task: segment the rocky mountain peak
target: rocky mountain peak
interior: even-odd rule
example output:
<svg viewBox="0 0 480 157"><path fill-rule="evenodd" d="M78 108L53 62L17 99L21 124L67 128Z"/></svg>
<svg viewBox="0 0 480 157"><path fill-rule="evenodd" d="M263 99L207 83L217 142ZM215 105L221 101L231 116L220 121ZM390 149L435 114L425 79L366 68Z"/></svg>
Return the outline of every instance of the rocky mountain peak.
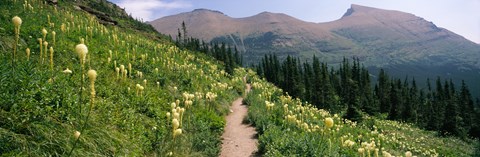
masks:
<svg viewBox="0 0 480 157"><path fill-rule="evenodd" d="M197 9L196 9L191 12L197 13L202 12L209 13L213 13L225 15L224 13L220 11L207 9L201 8Z"/></svg>

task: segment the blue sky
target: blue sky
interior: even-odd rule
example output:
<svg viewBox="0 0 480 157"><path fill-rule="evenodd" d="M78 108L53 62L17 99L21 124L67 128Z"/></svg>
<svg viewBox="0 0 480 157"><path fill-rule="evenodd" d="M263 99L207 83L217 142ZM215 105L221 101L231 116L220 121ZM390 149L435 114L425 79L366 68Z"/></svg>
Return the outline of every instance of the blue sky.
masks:
<svg viewBox="0 0 480 157"><path fill-rule="evenodd" d="M356 4L384 9L401 11L411 13L423 18L436 24L437 26L442 27L461 35L474 42L480 43L480 0L400 0L396 1L390 0L239 0L235 1L223 0L108 0L126 9L126 11L136 17L145 21L150 21L165 16L191 11L195 9L202 8L220 11L229 16L237 18L242 17L252 16L264 11L279 13L284 13L302 20L312 22L323 22L332 21L340 18L352 4Z"/></svg>

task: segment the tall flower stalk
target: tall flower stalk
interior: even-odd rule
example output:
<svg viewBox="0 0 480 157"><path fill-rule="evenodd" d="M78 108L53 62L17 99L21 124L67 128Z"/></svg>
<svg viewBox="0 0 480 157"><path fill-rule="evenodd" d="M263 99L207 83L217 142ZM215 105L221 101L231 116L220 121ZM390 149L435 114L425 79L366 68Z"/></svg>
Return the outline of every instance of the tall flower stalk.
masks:
<svg viewBox="0 0 480 157"><path fill-rule="evenodd" d="M81 74L80 78L80 82L79 99L79 104L83 104L82 103L82 97L83 89L84 75L83 73L84 65L87 53L88 53L88 49L86 45L82 44L77 44L75 48L76 52L78 55L80 62L80 74ZM82 111L82 105L80 105L80 113L79 111L80 115Z"/></svg>
<svg viewBox="0 0 480 157"><path fill-rule="evenodd" d="M53 47L50 47L50 69L53 73L53 64L54 66L53 61L53 57L54 51Z"/></svg>
<svg viewBox="0 0 480 157"><path fill-rule="evenodd" d="M14 49L12 59L12 65L14 64L16 57L16 51L19 38L20 28L20 27L22 23L22 21L20 17L16 16L12 18L12 21L15 27L15 30L14 30L16 38L15 39Z"/></svg>
<svg viewBox="0 0 480 157"><path fill-rule="evenodd" d="M97 72L94 70L89 70L87 73L90 83L90 90L91 88L90 95L90 104L89 109L86 116L82 127L80 132L76 131L74 135L75 139L75 141L74 145L68 155L70 157L77 144L80 136L80 133L84 131L88 123L89 118L92 110L94 106L95 98L96 94L95 87L95 83L97 75Z"/></svg>

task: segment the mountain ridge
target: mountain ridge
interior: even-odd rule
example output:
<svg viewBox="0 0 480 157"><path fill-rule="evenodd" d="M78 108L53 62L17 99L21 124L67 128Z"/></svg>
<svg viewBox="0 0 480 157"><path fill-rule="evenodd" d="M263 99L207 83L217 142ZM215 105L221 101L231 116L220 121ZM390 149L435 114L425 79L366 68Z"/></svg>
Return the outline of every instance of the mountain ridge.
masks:
<svg viewBox="0 0 480 157"><path fill-rule="evenodd" d="M263 12L249 17L233 18L217 12L209 11L201 16L192 12L182 13L177 15L165 17L155 20L150 23L158 31L175 37L178 33L178 29L184 20L188 31L187 35L210 42L224 42L237 47L242 52L247 65L258 63L267 54L275 53L280 59L284 59L287 55L298 57L306 61L310 60L314 55L326 62L334 65L340 63L344 58L357 58L375 75L380 68L390 71L396 76L401 78L407 75L421 79L432 78L439 76L453 78L458 82L463 79L475 82L472 78L480 76L480 45L422 18L410 13L392 10L387 10L353 4L339 19L320 23L306 22L282 13ZM476 89L480 89L480 85L468 84Z"/></svg>

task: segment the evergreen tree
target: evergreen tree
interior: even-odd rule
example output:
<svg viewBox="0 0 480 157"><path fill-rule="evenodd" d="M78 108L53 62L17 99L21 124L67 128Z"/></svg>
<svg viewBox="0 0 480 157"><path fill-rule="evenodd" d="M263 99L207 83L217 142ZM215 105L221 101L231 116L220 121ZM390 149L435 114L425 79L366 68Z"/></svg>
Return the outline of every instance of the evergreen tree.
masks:
<svg viewBox="0 0 480 157"><path fill-rule="evenodd" d="M303 66L303 83L305 88L304 89L304 93L303 100L307 100L308 101L312 100L313 89L311 85L312 84L313 74L312 69L309 63L307 62L305 62Z"/></svg>
<svg viewBox="0 0 480 157"><path fill-rule="evenodd" d="M460 134L459 123L459 117L456 104L449 101L447 104L445 110L448 112L444 112L444 119L443 124L440 131L442 134L443 135L458 135Z"/></svg>
<svg viewBox="0 0 480 157"><path fill-rule="evenodd" d="M459 110L462 114L460 114L462 121L462 126L461 126L464 130L468 131L468 134L471 135L475 134L475 132L473 132L472 126L474 126L473 122L475 111L474 104L469 90L464 80L462 80L459 96L458 100Z"/></svg>
<svg viewBox="0 0 480 157"><path fill-rule="evenodd" d="M182 26L183 35L183 39L182 39L184 44L187 43L187 38L188 38L187 34L187 30L186 25L184 21L182 21L181 28Z"/></svg>
<svg viewBox="0 0 480 157"><path fill-rule="evenodd" d="M397 120L399 116L398 115L398 109L399 101L398 94L398 90L394 83L392 82L390 85L390 100L390 110L388 114L388 119L393 120Z"/></svg>
<svg viewBox="0 0 480 157"><path fill-rule="evenodd" d="M324 108L325 110L326 106L325 101L322 100L323 96L322 84L326 84L325 83L322 76L322 70L320 66L320 62L316 56L313 56L313 64L312 62L313 76L312 83L313 87L312 91L313 91L311 103L312 102L316 107L320 108Z"/></svg>
<svg viewBox="0 0 480 157"><path fill-rule="evenodd" d="M380 105L380 112L382 113L386 113L389 111L390 107L389 93L390 85L388 78L388 76L383 69L380 69L380 72L378 76L378 90L376 93L377 97L378 96L377 100L378 98Z"/></svg>
<svg viewBox="0 0 480 157"><path fill-rule="evenodd" d="M361 69L360 76L361 74L360 78L361 82L359 83L360 87L360 94L362 110L371 115L377 114L379 112L379 108L373 97L373 91L371 87L370 75L368 71L363 66Z"/></svg>

